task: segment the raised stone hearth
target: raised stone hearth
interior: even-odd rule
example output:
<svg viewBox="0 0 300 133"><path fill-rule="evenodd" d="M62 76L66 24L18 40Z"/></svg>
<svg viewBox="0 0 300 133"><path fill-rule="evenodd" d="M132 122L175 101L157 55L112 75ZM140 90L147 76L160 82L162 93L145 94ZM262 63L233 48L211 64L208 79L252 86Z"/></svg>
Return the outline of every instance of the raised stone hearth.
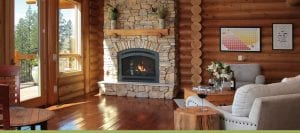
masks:
<svg viewBox="0 0 300 133"><path fill-rule="evenodd" d="M108 6L105 7L104 12L104 35L104 65L104 81L98 82L100 91L100 94L111 95L134 97L164 98L169 99L175 97L177 81L176 76L177 72L176 67L176 54L175 15L175 1L173 0L105 0L105 5L109 4L115 6L118 2L117 8L120 13L117 22L117 28L125 30L144 29L157 29L158 25L158 16L152 11L159 6L163 6L166 7L168 14L165 20L165 28L169 30L169 34L165 36L128 35L111 36L105 33L110 29L110 22L108 12ZM122 81L120 77L120 68L118 63L120 63L119 56L125 51L129 50L133 51L137 49L145 49L145 50L153 53L157 53L158 57L158 62L157 80L154 80L154 83L149 83L139 82L139 80L127 82ZM126 65L127 69L128 65Z"/></svg>
<svg viewBox="0 0 300 133"><path fill-rule="evenodd" d="M118 82L112 83L114 82L109 82L101 81L103 82L99 82L100 90L100 94L113 95L122 96L133 97L137 97L148 98L146 97L153 98L159 98L172 99L174 96L174 85L170 84L149 83L145 83L127 82Z"/></svg>

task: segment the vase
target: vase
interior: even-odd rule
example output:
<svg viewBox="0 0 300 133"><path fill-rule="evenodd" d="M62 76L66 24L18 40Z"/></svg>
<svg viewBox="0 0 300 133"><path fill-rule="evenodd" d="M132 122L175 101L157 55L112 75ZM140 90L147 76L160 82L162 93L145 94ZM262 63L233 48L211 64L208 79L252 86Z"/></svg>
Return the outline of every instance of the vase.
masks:
<svg viewBox="0 0 300 133"><path fill-rule="evenodd" d="M220 80L215 80L214 85L214 89L220 91L218 90L222 90L222 81Z"/></svg>
<svg viewBox="0 0 300 133"><path fill-rule="evenodd" d="M39 84L39 67L38 66L34 66L33 68L32 66L32 70L31 75L35 84Z"/></svg>
<svg viewBox="0 0 300 133"><path fill-rule="evenodd" d="M158 23L158 27L161 29L164 29L165 27L165 20L163 19L159 19Z"/></svg>
<svg viewBox="0 0 300 133"><path fill-rule="evenodd" d="M116 20L111 20L111 29L116 29Z"/></svg>

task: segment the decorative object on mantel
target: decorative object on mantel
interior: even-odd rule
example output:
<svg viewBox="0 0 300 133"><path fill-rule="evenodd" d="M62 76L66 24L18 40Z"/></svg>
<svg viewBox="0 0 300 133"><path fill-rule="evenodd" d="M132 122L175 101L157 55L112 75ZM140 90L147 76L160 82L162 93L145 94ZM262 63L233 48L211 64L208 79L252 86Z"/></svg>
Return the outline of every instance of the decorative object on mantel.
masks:
<svg viewBox="0 0 300 133"><path fill-rule="evenodd" d="M153 36L158 36L160 37L169 35L169 29L116 29L114 30L104 30L104 33L107 35L116 37L119 36L138 36L142 35Z"/></svg>
<svg viewBox="0 0 300 133"><path fill-rule="evenodd" d="M220 87L226 82L230 81L233 77L233 72L228 64L218 61L213 61L211 65L208 66L207 70L211 75L212 78L214 82L214 85L216 89L220 88L221 89Z"/></svg>
<svg viewBox="0 0 300 133"><path fill-rule="evenodd" d="M163 6L159 6L156 12L159 18L158 25L159 23L158 27L161 29L164 29L165 27L165 19L167 15L167 11L165 7Z"/></svg>
<svg viewBox="0 0 300 133"><path fill-rule="evenodd" d="M293 24L273 24L273 50L293 50Z"/></svg>
<svg viewBox="0 0 300 133"><path fill-rule="evenodd" d="M287 0L287 3L291 6L300 6L300 0Z"/></svg>
<svg viewBox="0 0 300 133"><path fill-rule="evenodd" d="M261 31L259 27L245 27L247 28L241 27L221 27L220 30L220 49L221 51L234 52L238 52L236 51L243 52L260 52L261 50Z"/></svg>
<svg viewBox="0 0 300 133"><path fill-rule="evenodd" d="M110 17L111 21L111 29L116 29L117 18L118 18L119 13L117 7L118 6L113 6L109 4L107 5L110 7L109 12Z"/></svg>

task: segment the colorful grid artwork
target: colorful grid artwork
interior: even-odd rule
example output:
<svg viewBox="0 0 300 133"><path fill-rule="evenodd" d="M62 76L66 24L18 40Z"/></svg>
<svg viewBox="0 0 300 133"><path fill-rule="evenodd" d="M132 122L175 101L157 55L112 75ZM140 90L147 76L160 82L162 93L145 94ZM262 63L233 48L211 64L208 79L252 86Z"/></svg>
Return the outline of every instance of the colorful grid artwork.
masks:
<svg viewBox="0 0 300 133"><path fill-rule="evenodd" d="M220 32L221 36L221 51L259 51L261 50L260 41L260 28L221 28Z"/></svg>

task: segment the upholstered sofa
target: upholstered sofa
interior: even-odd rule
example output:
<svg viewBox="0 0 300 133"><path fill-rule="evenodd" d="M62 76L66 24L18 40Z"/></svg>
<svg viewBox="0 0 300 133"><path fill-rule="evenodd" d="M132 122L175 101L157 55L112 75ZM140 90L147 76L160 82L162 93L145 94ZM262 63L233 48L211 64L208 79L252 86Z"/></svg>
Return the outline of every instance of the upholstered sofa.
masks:
<svg viewBox="0 0 300 133"><path fill-rule="evenodd" d="M282 82L264 85L258 84L251 84L243 86L237 90L235 94L234 99L232 106L216 106L212 104L206 100L204 100L204 105L215 109L219 111L221 119L220 126L221 124L222 129L229 130L260 130L273 129L271 130L280 129L300 129L300 76L298 76L293 78L285 79ZM186 99L186 106L188 107L201 105L201 100L197 95L191 96Z"/></svg>
<svg viewBox="0 0 300 133"><path fill-rule="evenodd" d="M260 65L258 64L252 63L254 64L229 64L231 68L234 72L234 76L236 79L236 87L238 88L244 85L251 84L264 84L265 82L265 78L261 73Z"/></svg>

